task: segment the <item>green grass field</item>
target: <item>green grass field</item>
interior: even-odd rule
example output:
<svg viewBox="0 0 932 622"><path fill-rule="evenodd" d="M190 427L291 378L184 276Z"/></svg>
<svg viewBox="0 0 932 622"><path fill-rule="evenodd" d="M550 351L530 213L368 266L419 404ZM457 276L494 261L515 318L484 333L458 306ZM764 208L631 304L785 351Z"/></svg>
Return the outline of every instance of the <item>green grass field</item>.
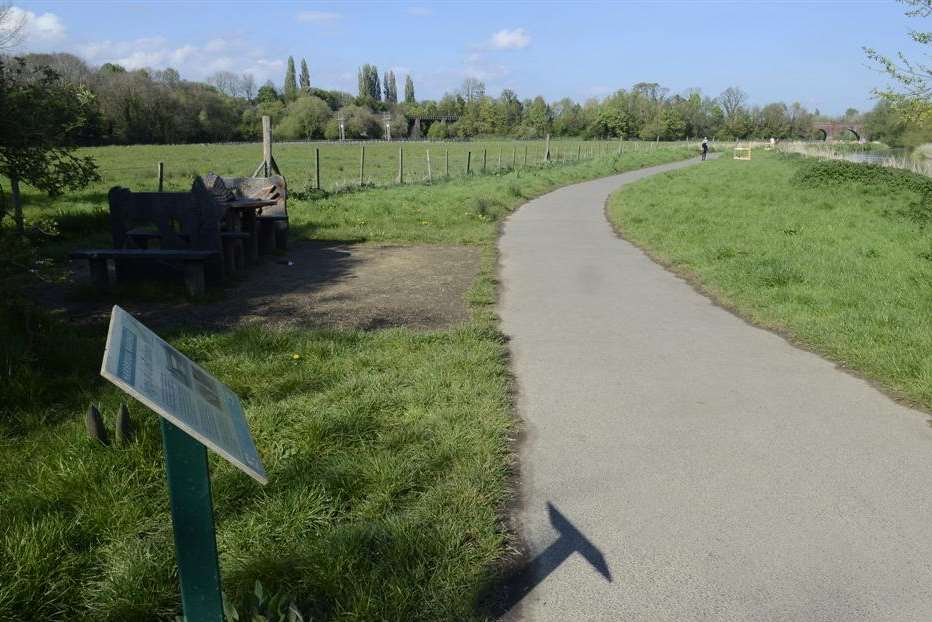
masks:
<svg viewBox="0 0 932 622"><path fill-rule="evenodd" d="M610 202L609 216L627 238L644 247L658 259L694 279L720 301L756 323L789 334L793 340L886 385L892 392L932 409L932 211L929 206L928 179L847 163L823 163L760 152L749 162L724 159L642 181L616 194Z"/></svg>
<svg viewBox="0 0 932 622"><path fill-rule="evenodd" d="M239 393L271 482L262 488L224 462L211 457L221 565L225 589L235 602L244 599L258 578L270 592L291 594L309 620L482 620L477 602L506 556L510 540L501 518L507 504L513 421L510 408L506 348L494 316L496 293L494 243L501 220L526 200L565 184L694 155L684 148L671 146L582 162L436 183L370 189L289 201L294 234L307 239L477 245L485 249L484 268L468 296L474 319L451 330L426 332L398 329L364 332L349 331L240 329L226 332L180 332L164 336ZM180 611L171 529L156 416L137 405L130 406L140 428L139 441L125 448L97 447L86 438L81 417L90 402L99 403L110 422L122 396L98 376L105 327L78 328L45 321L32 331L33 345L18 352L15 345L29 341L10 324L0 320L0 361L4 376L0 388L0 522L0 620L42 619L112 621L164 619ZM45 250L106 242L106 214L78 206L59 224L63 237ZM129 159L146 159L149 148L123 148ZM46 207L68 204L69 196Z"/></svg>

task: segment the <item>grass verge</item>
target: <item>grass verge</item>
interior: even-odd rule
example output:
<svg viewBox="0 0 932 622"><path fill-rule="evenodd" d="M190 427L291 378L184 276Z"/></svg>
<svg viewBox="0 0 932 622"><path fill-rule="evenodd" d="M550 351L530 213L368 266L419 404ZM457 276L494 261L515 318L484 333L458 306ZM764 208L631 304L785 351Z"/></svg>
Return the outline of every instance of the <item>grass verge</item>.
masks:
<svg viewBox="0 0 932 622"><path fill-rule="evenodd" d="M926 178L905 179L913 175L844 162L822 162L762 153L749 162L724 159L638 182L611 197L608 216L626 237L675 270L691 278L715 298L757 324L787 334L791 339L883 384L896 396L932 409L932 217Z"/></svg>
<svg viewBox="0 0 932 622"><path fill-rule="evenodd" d="M661 150L522 173L367 191L292 203L294 232L302 237L404 243L470 243L484 246L483 269L469 295L474 318L459 328L431 333L399 329L372 332L246 329L223 332L181 332L165 337L239 393L271 481L261 488L221 460L210 457L224 588L236 602L246 598L258 578L271 593L288 593L313 620L467 620L481 618L475 604L505 553L508 536L500 519L507 497L511 426L505 345L495 323L495 240L500 219L529 198L570 182L686 157L686 150ZM3 361L4 383L0 384L0 522L0 619L157 620L179 613L179 602L170 521L156 416L137 405L131 407L140 431L136 441L125 447L101 447L86 440L81 417L89 402L99 403L110 424L123 395L98 377L104 327L80 329L50 323L20 340L19 359ZM62 244L87 243L78 236Z"/></svg>

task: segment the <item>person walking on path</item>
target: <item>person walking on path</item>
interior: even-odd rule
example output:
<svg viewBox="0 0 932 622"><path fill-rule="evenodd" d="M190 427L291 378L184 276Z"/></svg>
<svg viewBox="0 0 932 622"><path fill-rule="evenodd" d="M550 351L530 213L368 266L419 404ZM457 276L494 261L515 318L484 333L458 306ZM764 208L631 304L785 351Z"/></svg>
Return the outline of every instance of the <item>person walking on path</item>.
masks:
<svg viewBox="0 0 932 622"><path fill-rule="evenodd" d="M701 145L702 153L701 158L704 162L706 160L709 148L708 139L706 136L702 141Z"/></svg>

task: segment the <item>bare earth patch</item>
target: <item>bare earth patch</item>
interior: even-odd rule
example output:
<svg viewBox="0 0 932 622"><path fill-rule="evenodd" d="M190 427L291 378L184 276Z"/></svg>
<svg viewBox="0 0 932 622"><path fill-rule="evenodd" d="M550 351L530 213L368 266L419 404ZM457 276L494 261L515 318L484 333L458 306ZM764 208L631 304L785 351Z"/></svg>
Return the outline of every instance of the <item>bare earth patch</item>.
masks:
<svg viewBox="0 0 932 622"><path fill-rule="evenodd" d="M72 322L106 321L113 304L118 304L154 327L224 328L254 323L279 326L367 330L392 327L406 327L420 329L442 329L466 320L468 316L465 294L476 278L480 265L480 248L464 246L387 246L305 242L294 244L285 256L264 259L260 265L249 268L239 280L211 294L211 300L191 303L175 296L153 301L147 296L145 301L115 294L101 298L85 295L75 296L75 286L50 288L39 296L48 309ZM74 283L81 283L87 276L85 265L74 264Z"/></svg>

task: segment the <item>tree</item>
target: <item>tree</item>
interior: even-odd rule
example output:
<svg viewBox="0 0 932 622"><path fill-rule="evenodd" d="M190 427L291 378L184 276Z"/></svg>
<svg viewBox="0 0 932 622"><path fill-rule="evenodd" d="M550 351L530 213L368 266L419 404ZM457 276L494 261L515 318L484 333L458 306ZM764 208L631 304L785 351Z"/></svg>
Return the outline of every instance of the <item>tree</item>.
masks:
<svg viewBox="0 0 932 622"><path fill-rule="evenodd" d="M912 120L923 122L932 121L932 67L922 62L908 59L904 53L899 52L895 60L873 49L865 46L864 50L868 58L880 65L884 70L899 86L895 89L878 90L874 92ZM928 18L932 15L932 0L900 0L913 8L905 14L911 17ZM925 46L932 45L932 32L910 31L909 36L914 43Z"/></svg>
<svg viewBox="0 0 932 622"><path fill-rule="evenodd" d="M17 233L24 233L20 182L25 183L54 195L68 189L79 189L100 178L93 157L76 155L76 138L91 114L94 106L94 96L88 89L63 82L55 72L48 68L27 68L23 60L15 60L11 65L0 59L0 131L0 173L9 179ZM0 222L4 214L0 207Z"/></svg>
<svg viewBox="0 0 932 622"><path fill-rule="evenodd" d="M296 100L298 92L296 80L295 67L293 57L289 56L287 63L287 65L283 89L283 94L286 101L290 102Z"/></svg>
<svg viewBox="0 0 932 622"><path fill-rule="evenodd" d="M309 73L308 66L305 59L302 59L301 65L300 82L300 90L302 95L310 95L310 78Z"/></svg>
<svg viewBox="0 0 932 622"><path fill-rule="evenodd" d="M8 4L0 5L0 52L12 49L18 45L22 38L23 29L25 25L25 13L14 11L14 7Z"/></svg>
<svg viewBox="0 0 932 622"><path fill-rule="evenodd" d="M397 93L397 88L395 74L391 71L389 71L384 74L384 86L383 90L385 103L396 104L398 100Z"/></svg>
<svg viewBox="0 0 932 622"><path fill-rule="evenodd" d="M747 99L747 95L737 87L728 87L719 97L719 102L724 112L726 121L732 121Z"/></svg>
<svg viewBox="0 0 932 622"><path fill-rule="evenodd" d="M250 101L254 99L256 92L255 77L250 73L246 72L241 75L239 80L240 86L240 95Z"/></svg>
<svg viewBox="0 0 932 622"><path fill-rule="evenodd" d="M481 81L475 78L469 77L464 80L461 87L460 92L462 96L467 103L476 102L485 97L485 84Z"/></svg>
<svg viewBox="0 0 932 622"><path fill-rule="evenodd" d="M358 71L358 80L359 98L364 101L373 102L378 102L382 100L381 88L378 71L376 66L368 64L364 64Z"/></svg>
<svg viewBox="0 0 932 622"><path fill-rule="evenodd" d="M262 103L268 103L279 100L279 95L273 84L269 81L259 88L256 97L257 102Z"/></svg>
<svg viewBox="0 0 932 622"><path fill-rule="evenodd" d="M404 91L404 99L405 103L413 105L417 103L415 97L415 91L413 81L410 75L406 75Z"/></svg>
<svg viewBox="0 0 932 622"><path fill-rule="evenodd" d="M276 136L285 139L305 139L322 138L331 116L331 111L326 102L319 98L311 96L298 97L300 98L288 106L284 117L275 128Z"/></svg>

